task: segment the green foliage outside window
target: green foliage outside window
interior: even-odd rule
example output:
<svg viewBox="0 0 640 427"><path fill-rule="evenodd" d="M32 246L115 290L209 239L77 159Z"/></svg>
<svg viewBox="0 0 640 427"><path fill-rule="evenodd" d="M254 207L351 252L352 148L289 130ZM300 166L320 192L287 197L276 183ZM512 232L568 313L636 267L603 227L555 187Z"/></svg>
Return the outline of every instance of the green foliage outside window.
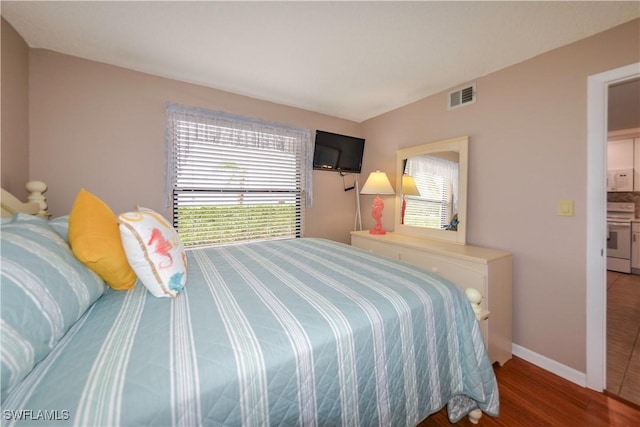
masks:
<svg viewBox="0 0 640 427"><path fill-rule="evenodd" d="M297 217L295 204L266 204L262 205L249 205L188 207L182 206L177 208L177 230L185 247L207 245L212 245L253 240L295 237L297 230L300 226ZM239 234L242 238L238 238Z"/></svg>

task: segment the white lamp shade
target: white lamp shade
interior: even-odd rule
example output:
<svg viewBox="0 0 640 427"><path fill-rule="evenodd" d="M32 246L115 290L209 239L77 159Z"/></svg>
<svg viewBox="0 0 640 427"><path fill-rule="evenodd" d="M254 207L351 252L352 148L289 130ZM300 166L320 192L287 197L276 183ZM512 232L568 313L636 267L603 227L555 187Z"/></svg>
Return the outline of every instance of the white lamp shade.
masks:
<svg viewBox="0 0 640 427"><path fill-rule="evenodd" d="M362 194L395 194L390 182L386 174L378 170L370 174L360 192Z"/></svg>
<svg viewBox="0 0 640 427"><path fill-rule="evenodd" d="M410 175L404 174L402 178L402 194L406 196L420 196L420 193L416 185L415 181Z"/></svg>

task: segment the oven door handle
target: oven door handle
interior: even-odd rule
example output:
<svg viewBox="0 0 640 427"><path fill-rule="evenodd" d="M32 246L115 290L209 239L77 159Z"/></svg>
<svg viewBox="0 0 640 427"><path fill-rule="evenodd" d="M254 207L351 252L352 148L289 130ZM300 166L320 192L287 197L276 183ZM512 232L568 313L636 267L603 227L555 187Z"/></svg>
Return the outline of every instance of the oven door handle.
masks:
<svg viewBox="0 0 640 427"><path fill-rule="evenodd" d="M609 221L608 220L607 225L612 226L620 226L629 228L631 227L631 223L623 222L613 222Z"/></svg>

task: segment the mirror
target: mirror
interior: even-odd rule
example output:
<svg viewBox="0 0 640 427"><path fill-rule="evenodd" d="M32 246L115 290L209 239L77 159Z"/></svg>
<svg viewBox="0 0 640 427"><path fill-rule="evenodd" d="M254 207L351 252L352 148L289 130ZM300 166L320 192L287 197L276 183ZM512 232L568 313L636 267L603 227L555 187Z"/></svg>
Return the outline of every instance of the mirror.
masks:
<svg viewBox="0 0 640 427"><path fill-rule="evenodd" d="M396 218L395 229L397 233L442 240L460 244L466 244L466 225L468 145L468 136L451 139L398 150L397 155L396 198Z"/></svg>

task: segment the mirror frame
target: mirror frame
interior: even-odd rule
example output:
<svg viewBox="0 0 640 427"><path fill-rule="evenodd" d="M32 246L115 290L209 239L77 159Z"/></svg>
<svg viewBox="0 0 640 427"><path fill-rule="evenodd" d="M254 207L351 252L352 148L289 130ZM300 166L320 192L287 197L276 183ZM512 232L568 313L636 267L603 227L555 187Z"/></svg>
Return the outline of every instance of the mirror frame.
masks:
<svg viewBox="0 0 640 427"><path fill-rule="evenodd" d="M397 150L396 179L396 195L395 218L395 233L409 235L445 241L463 245L466 245L467 207L468 154L468 136L454 138ZM401 224L402 188L403 162L407 158L435 153L445 151L459 151L459 177L458 214L459 224L456 231L412 226Z"/></svg>

